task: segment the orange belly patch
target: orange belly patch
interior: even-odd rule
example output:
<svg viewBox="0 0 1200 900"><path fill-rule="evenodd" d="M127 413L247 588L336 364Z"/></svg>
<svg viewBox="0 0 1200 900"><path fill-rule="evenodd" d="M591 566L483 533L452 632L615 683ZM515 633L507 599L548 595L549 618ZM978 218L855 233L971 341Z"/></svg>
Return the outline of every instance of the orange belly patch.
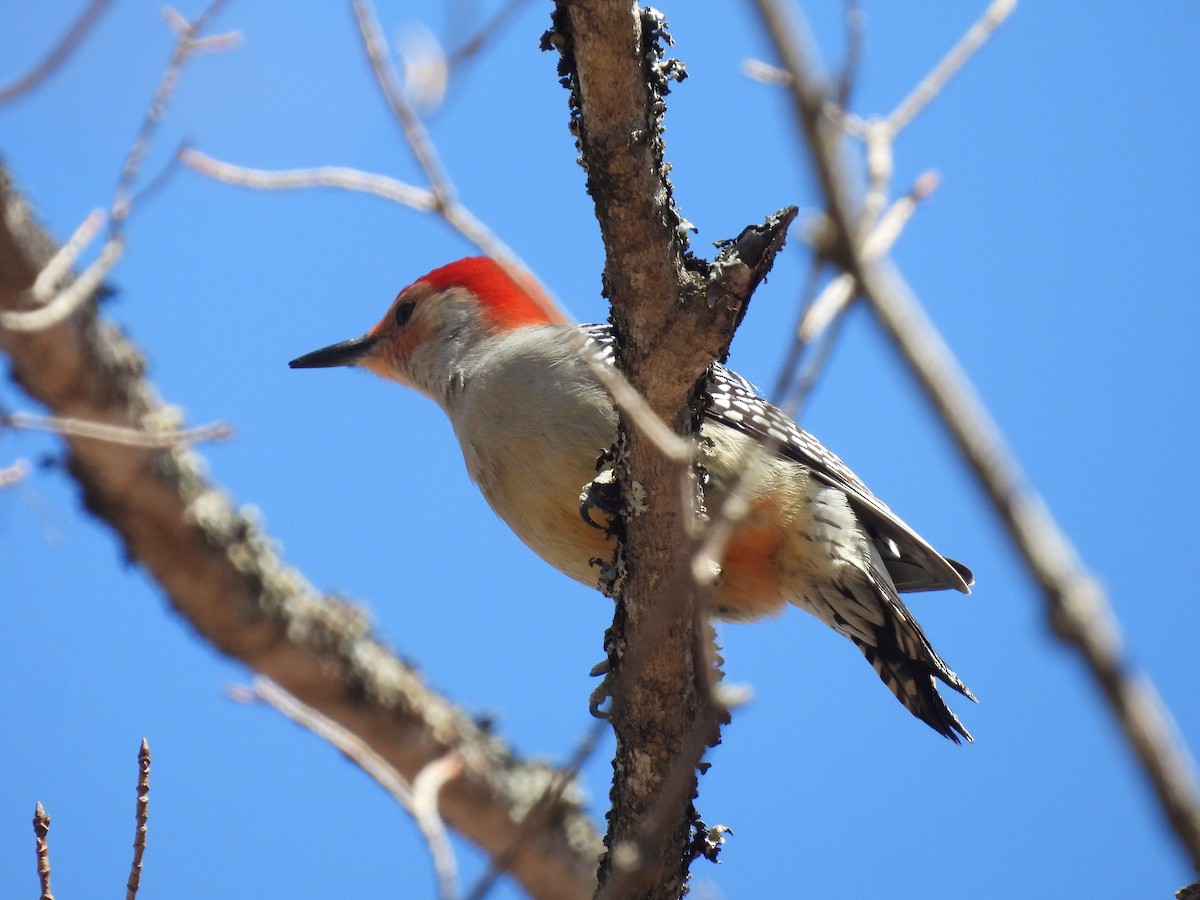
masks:
<svg viewBox="0 0 1200 900"><path fill-rule="evenodd" d="M782 544L783 530L772 497L766 497L753 504L749 513L735 529L721 559L722 574L720 582L714 591L717 617L733 620L750 620L777 613L785 604L780 592L778 554Z"/></svg>

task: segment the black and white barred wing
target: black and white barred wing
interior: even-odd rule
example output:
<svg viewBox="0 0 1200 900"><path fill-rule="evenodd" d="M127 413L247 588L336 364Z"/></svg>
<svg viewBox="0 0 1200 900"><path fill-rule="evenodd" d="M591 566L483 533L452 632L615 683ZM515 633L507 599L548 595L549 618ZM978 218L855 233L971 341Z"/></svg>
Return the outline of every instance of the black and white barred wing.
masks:
<svg viewBox="0 0 1200 900"><path fill-rule="evenodd" d="M758 440L779 455L806 466L823 481L844 491L863 524L874 539L897 590L909 592L952 588L968 594L973 579L970 570L961 564L943 557L871 492L863 482L835 455L813 436L802 429L779 409L760 397L753 386L738 374L718 365L714 367L708 385L709 404L706 414L712 419Z"/></svg>
<svg viewBox="0 0 1200 900"><path fill-rule="evenodd" d="M827 483L844 491L876 544L897 589L908 592L953 588L967 594L974 577L966 566L942 556L875 496L857 476L816 438L802 429L780 410L759 396L755 388L744 378L721 365L715 365L708 383L708 417L773 447L775 452L807 467ZM589 346L607 363L615 363L615 341L609 325L580 326Z"/></svg>

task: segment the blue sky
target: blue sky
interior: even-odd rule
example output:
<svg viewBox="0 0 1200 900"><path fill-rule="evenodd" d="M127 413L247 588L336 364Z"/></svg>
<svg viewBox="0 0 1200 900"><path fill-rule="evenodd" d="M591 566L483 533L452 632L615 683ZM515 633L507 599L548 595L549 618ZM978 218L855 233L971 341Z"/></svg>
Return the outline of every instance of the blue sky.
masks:
<svg viewBox="0 0 1200 900"><path fill-rule="evenodd" d="M1026 4L898 143L896 187L936 168L942 184L902 237L893 255L989 404L1035 484L1112 595L1132 660L1155 680L1186 739L1200 747L1200 701L1194 661L1200 598L1194 577L1200 256L1195 211L1200 195L1200 6L1175 4ZM802 420L923 536L976 571L974 595L919 595L910 604L939 650L982 701L952 702L978 743L956 748L905 714L852 647L796 610L762 624L721 628L727 679L753 688L701 781L701 814L734 829L720 866L695 866L696 896L1163 896L1193 879L1080 665L1050 639L1035 591L935 422L868 316L857 310ZM371 198L325 191L267 195L219 185L183 171L135 212L107 311L144 349L157 387L195 423L224 420L237 430L231 442L202 448L214 479L259 511L287 558L316 584L369 603L380 633L435 686L470 710L494 716L500 733L523 754L563 761L588 726L589 667L600 658L610 605L542 564L495 519L466 477L451 431L431 403L361 373L288 371L290 357L366 330L404 283L472 249L437 220ZM73 484L50 468L0 496L0 586L8 623L0 639L0 895L30 895L36 887L29 822L36 799L51 811L55 891L66 897L119 889L128 871L138 740L148 736L155 756L145 897L433 895L433 879L415 827L371 782L327 746L269 711L232 704L225 691L248 675L197 640L102 526L82 514ZM244 32L242 48L191 63L146 166L155 173L182 138L214 156L258 167L345 164L417 181L417 170L374 88L347 8L231 2L215 25ZM566 125L566 97L536 39L547 24L543 4L529 4L487 54L459 71L429 127L466 204L512 245L580 320L602 320L600 239ZM698 251L786 204L817 206L783 95L740 75L742 59L768 55L746 4L664 4L690 78L671 94L666 144L682 213L699 226ZM120 165L172 45L153 3L120 2L50 82L0 111L0 153L55 235L64 239L91 208L108 204ZM857 111L888 111L969 25L981 4L870 2ZM793 239L734 342L732 364L758 384L774 384L807 268L801 241ZM29 68L80 5L18 1L0 6L0 84ZM841 52L840 2L807 9L827 61ZM55 452L53 438L2 432L0 464ZM606 809L611 741L594 756L584 776L597 821ZM433 3L426 23L453 46L470 30ZM393 40L413 23L410 4L380 3L380 19ZM473 849L458 848L467 885L483 866ZM8 383L0 394L5 409L35 408Z"/></svg>

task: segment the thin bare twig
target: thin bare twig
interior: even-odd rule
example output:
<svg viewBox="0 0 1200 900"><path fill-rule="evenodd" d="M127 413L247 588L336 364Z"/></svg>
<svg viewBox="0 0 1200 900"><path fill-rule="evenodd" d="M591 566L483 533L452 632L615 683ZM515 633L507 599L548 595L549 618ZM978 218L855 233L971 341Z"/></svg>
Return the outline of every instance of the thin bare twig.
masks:
<svg viewBox="0 0 1200 900"><path fill-rule="evenodd" d="M797 329L789 362L780 378L781 394L791 371L798 366L805 346L813 342L852 302L856 283L853 277L843 272L831 280L822 291L805 310ZM921 202L930 195L937 185L936 173L925 173L917 181L911 191L893 203L876 222L874 228L864 241L862 253L865 259L874 260L886 255Z"/></svg>
<svg viewBox="0 0 1200 900"><path fill-rule="evenodd" d="M1193 762L1150 680L1132 668L1123 652L1117 622L1104 593L1017 464L1000 431L951 352L898 272L883 259L869 260L857 236L860 220L855 211L840 145L821 129L820 119L826 100L820 74L814 71L803 48L775 0L756 0L762 19L786 70L819 182L825 194L840 265L851 275L947 428L1042 591L1046 613L1057 636L1081 656L1153 788L1162 812L1194 865L1200 871L1200 794ZM988 14L1007 14L1013 3L999 0L960 44L893 115L896 130L904 126L993 28Z"/></svg>
<svg viewBox="0 0 1200 900"><path fill-rule="evenodd" d="M139 207L146 203L151 196L163 188L171 179L178 169L179 158L187 144L181 141L178 148L153 176L148 179L143 185L131 194L128 200L128 207Z"/></svg>
<svg viewBox="0 0 1200 900"><path fill-rule="evenodd" d="M69 274L82 250L89 245L106 221L106 213L98 207L88 214L67 242L58 249L38 275L29 291L34 301L39 304L46 304Z"/></svg>
<svg viewBox="0 0 1200 900"><path fill-rule="evenodd" d="M949 81L1007 18L1015 8L1017 0L993 0L981 16L918 85L885 117L872 117L865 120L853 119L849 132L865 142L869 186L864 201L863 218L869 227L886 204L887 188L893 173L893 144L896 138L941 91Z"/></svg>
<svg viewBox="0 0 1200 900"><path fill-rule="evenodd" d="M460 65L479 53L489 40L493 39L528 0L507 0L473 36L447 55L447 63L450 68Z"/></svg>
<svg viewBox="0 0 1200 900"><path fill-rule="evenodd" d="M149 780L151 757L147 740L143 737L138 754L139 770L139 777L137 786L136 823L133 858L127 884L126 900L135 900L140 884L140 878L147 835Z"/></svg>
<svg viewBox="0 0 1200 900"><path fill-rule="evenodd" d="M0 310L0 326L11 331L31 332L50 328L72 315L93 295L123 253L124 239L119 235L110 238L103 246L98 257L66 288L51 298L43 305L27 310ZM40 274L34 292L38 282L46 282ZM81 249L76 248L72 257ZM84 229L82 225L77 234Z"/></svg>
<svg viewBox="0 0 1200 900"><path fill-rule="evenodd" d="M417 781L426 775L426 782L421 786L422 796L418 798L415 787L358 735L301 701L266 676L257 676L250 687L230 692L237 700L258 699L270 705L294 722L311 731L338 749L378 783L413 817L429 847L443 900L450 900L457 896L456 875L457 867L444 825L437 809L437 794L445 783L461 774L463 766L461 756L453 752L429 763L417 775Z"/></svg>
<svg viewBox="0 0 1200 900"><path fill-rule="evenodd" d="M801 410L807 402L830 356L846 320L845 307L829 321L823 327L806 346L817 346L807 363L799 371L790 390L781 400L781 409L788 413L793 419L798 419Z"/></svg>
<svg viewBox="0 0 1200 900"><path fill-rule="evenodd" d="M58 290L83 249L90 243L103 221L103 212L94 210L39 274L28 294L38 305L32 309L0 311L0 327L14 331L32 332L52 327L72 315L91 297L121 256L124 248L123 225L133 207L132 187L149 145L188 58L198 50L224 49L236 41L230 34L202 40L197 36L225 0L216 0L191 24L169 7L163 14L178 38L170 60L127 154L110 206L108 238L96 259L66 289ZM160 184L172 168L169 164L151 183L143 194Z"/></svg>
<svg viewBox="0 0 1200 900"><path fill-rule="evenodd" d="M862 251L864 258L871 260L885 257L922 201L927 199L936 189L940 180L937 172L929 171L919 176L910 191L893 203L881 216L863 242Z"/></svg>
<svg viewBox="0 0 1200 900"><path fill-rule="evenodd" d="M183 163L199 173L227 184L259 190L292 190L325 187L371 194L423 212L434 211L437 207L435 195L431 191L411 185L391 177L346 167L329 166L286 170L265 170L245 167L218 160L191 148L182 150L179 157Z"/></svg>
<svg viewBox="0 0 1200 900"><path fill-rule="evenodd" d="M353 0L352 4L363 45L377 82L395 118L400 124L406 140L428 181L434 211L440 214L449 225L503 266L513 275L530 272L518 256L457 200L456 191L420 118L405 94L399 77L394 67L373 6L368 0ZM545 311L555 319L563 313L551 302Z"/></svg>
<svg viewBox="0 0 1200 900"><path fill-rule="evenodd" d="M50 825L50 817L45 811L41 803L37 801L33 821L38 875L40 886L40 900L54 900L51 888L51 871L48 844L48 833Z"/></svg>
<svg viewBox="0 0 1200 900"><path fill-rule="evenodd" d="M744 60L741 65L742 73L748 78L766 84L775 84L786 85L790 83L790 78L786 70L757 59L749 58Z"/></svg>
<svg viewBox="0 0 1200 900"><path fill-rule="evenodd" d="M453 751L427 764L413 780L411 811L430 848L439 885L439 900L457 900L458 894L457 877L457 863L448 838L446 827L439 810L438 797L443 786L449 781L460 776L464 769L463 759L459 753Z"/></svg>
<svg viewBox="0 0 1200 900"><path fill-rule="evenodd" d="M573 783L596 748L601 738L608 731L608 722L596 721L585 733L565 767L561 769L526 815L508 847L490 859L488 868L479 880L465 896L464 900L482 900L507 870L523 842L533 830L547 809L551 809L569 785Z"/></svg>
<svg viewBox="0 0 1200 900"><path fill-rule="evenodd" d="M843 110L849 109L861 62L863 46L863 14L859 0L845 0L846 47L842 64L837 80L837 88L836 105Z"/></svg>
<svg viewBox="0 0 1200 900"><path fill-rule="evenodd" d="M353 0L353 9L367 55L378 83L393 114L401 125L406 139L429 182L439 209L454 199L453 187L423 124L405 95L396 72L390 61L388 46L380 28L373 5L367 0Z"/></svg>
<svg viewBox="0 0 1200 900"><path fill-rule="evenodd" d="M993 0L982 15L934 68L886 118L887 127L893 137L903 130L943 88L946 84L1007 18L1015 8L1017 0Z"/></svg>
<svg viewBox="0 0 1200 900"><path fill-rule="evenodd" d="M56 251L29 288L18 298L18 302L31 301L36 307L28 310L0 311L0 327L16 331L32 331L52 326L68 316L91 295L120 255L119 243L114 250L112 240L105 247L100 256L68 289L55 296L61 284L66 280L80 253L95 237L106 220L104 210L94 209L83 221L69 239Z"/></svg>
<svg viewBox="0 0 1200 900"><path fill-rule="evenodd" d="M353 0L352 4L363 45L377 83L384 96L429 184L432 207L448 224L508 270L511 275L525 275L530 270L510 248L458 201L454 186L423 123L405 93L393 64L372 3L367 0ZM560 309L551 301L545 311L555 319L562 315ZM540 304L542 298L534 297Z"/></svg>
<svg viewBox="0 0 1200 900"><path fill-rule="evenodd" d="M45 416L16 412L0 416L0 424L19 429L55 433L144 448L165 448L226 439L232 435L232 428L220 422L187 429L170 427L159 430L151 429L142 430L70 417Z"/></svg>
<svg viewBox="0 0 1200 900"><path fill-rule="evenodd" d="M893 143L893 133L887 125L886 121L877 117L872 117L860 123L856 120L855 125L847 129L847 133L860 134L865 144L868 187L863 202L861 224L864 229L872 227L876 220L882 213L887 203L888 191L894 172Z"/></svg>
<svg viewBox="0 0 1200 900"><path fill-rule="evenodd" d="M190 166L217 179L245 186L269 189L296 187L331 186L372 193L424 211L436 211L457 231L510 271L528 272L517 255L456 199L456 193L425 127L405 94L399 77L394 67L373 6L368 0L353 0L353 9L367 56L378 84L429 184L429 189L412 187L394 179L350 169L332 167L274 172L236 167L191 150L184 151L180 156ZM562 313L552 305L546 311L556 318Z"/></svg>
<svg viewBox="0 0 1200 900"><path fill-rule="evenodd" d="M800 293L799 314L788 353L780 367L774 387L769 396L777 404L785 397L794 372L798 369L807 343L801 339L801 328L810 308L816 301L818 297L817 289L821 282L825 268L825 261L818 256L812 256L807 277ZM827 283L824 290L830 289Z"/></svg>
<svg viewBox="0 0 1200 900"><path fill-rule="evenodd" d="M0 470L0 489L11 487L19 483L27 476L30 469L28 461L21 459L17 459L10 465Z"/></svg>
<svg viewBox="0 0 1200 900"><path fill-rule="evenodd" d="M236 687L230 690L230 696L240 702L258 700L266 703L293 721L330 743L359 766L374 779L406 810L411 812L412 790L408 781L367 743L351 731L304 703L266 676L256 676L249 687Z"/></svg>
<svg viewBox="0 0 1200 900"><path fill-rule="evenodd" d="M119 177L111 206L110 234L116 236L132 208L131 189L150 143L179 80L183 67L191 56L199 49L229 48L238 40L233 34L218 36L215 44L199 44L199 35L224 4L225 0L215 0L191 23L169 6L163 12L164 18L177 37L176 45L128 152Z"/></svg>
<svg viewBox="0 0 1200 900"><path fill-rule="evenodd" d="M8 102L29 91L47 77L67 59L110 4L112 0L93 0L90 4L86 7L57 45L28 73L9 85L0 88L0 104Z"/></svg>

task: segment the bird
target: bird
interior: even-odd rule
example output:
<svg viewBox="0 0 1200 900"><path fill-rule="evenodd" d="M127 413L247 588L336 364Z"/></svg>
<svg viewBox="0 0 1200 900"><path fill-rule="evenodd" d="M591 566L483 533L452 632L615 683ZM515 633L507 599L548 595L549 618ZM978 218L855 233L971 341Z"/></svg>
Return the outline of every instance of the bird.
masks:
<svg viewBox="0 0 1200 900"><path fill-rule="evenodd" d="M382 319L363 335L293 358L291 368L359 367L422 393L440 406L450 420L470 476L496 514L543 560L577 581L598 588L597 559L612 559L615 537L592 521L580 497L596 477L597 458L617 440L617 412L581 349L603 365L615 365L615 337L608 325L573 325L557 312L532 277L510 271L489 257L467 257L432 270L401 290ZM705 472L705 505L715 509L764 447L759 477L748 495L748 513L736 524L712 585L714 619L751 622L793 605L811 614L858 647L885 685L913 715L955 743L973 738L938 692L938 681L973 701L975 696L940 657L898 593L952 589L968 594L974 577L968 567L943 556L878 499L842 461L732 370L715 363L707 374L698 455Z"/></svg>

